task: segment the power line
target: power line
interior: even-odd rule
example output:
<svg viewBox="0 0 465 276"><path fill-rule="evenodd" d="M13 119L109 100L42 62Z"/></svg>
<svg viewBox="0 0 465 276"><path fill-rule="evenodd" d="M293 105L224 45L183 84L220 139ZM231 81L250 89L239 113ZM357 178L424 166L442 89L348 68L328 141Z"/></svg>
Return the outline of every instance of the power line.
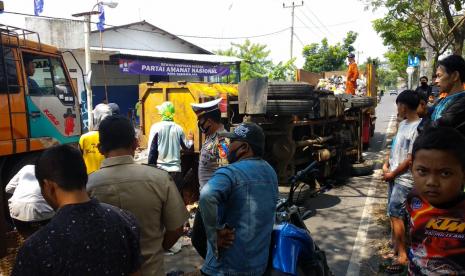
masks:
<svg viewBox="0 0 465 276"><path fill-rule="evenodd" d="M298 33L294 33L295 36L302 46L303 47L305 47L304 43L302 41L297 34Z"/></svg>
<svg viewBox="0 0 465 276"><path fill-rule="evenodd" d="M306 24L302 19L299 18L301 17L296 16L296 17L305 27L306 28L312 32L315 36L319 37L320 35L321 34L317 34L313 29L314 28L311 28L307 25Z"/></svg>
<svg viewBox="0 0 465 276"><path fill-rule="evenodd" d="M255 35L246 36L230 37L225 37L203 36L190 35L178 34L172 34L175 36L188 38L207 39L227 40L244 39L263 37L270 36L284 32L291 28L288 27L283 29L268 33ZM33 16L41 18L53 19L66 20L78 22L82 22L81 20L77 20L66 18L55 17L45 16L36 16L32 14L21 13L15 12L9 12L5 11L4 14L10 14L26 16ZM131 28L128 26L121 26L108 24L104 24L105 26L110 27L116 27L135 31L160 34L166 34L163 32L151 31L147 30L143 30ZM94 24L99 22L90 22Z"/></svg>
<svg viewBox="0 0 465 276"><path fill-rule="evenodd" d="M353 23L359 21L359 19L355 20L354 20L342 22L334 24L328 25L325 26L327 27L335 27L348 24ZM299 28L316 29L321 29L321 27L316 26L312 27L304 26L298 26L293 28Z"/></svg>
<svg viewBox="0 0 465 276"><path fill-rule="evenodd" d="M316 14L308 7L306 7L306 8L315 18L320 24L320 25L324 27L327 32L328 30L328 33L334 36L330 30L328 29L326 25L322 23L322 22Z"/></svg>
<svg viewBox="0 0 465 276"><path fill-rule="evenodd" d="M307 14L302 11L301 10L302 15L312 24L310 25L317 27L317 26L314 22ZM321 28L316 28L323 36L327 36L326 35L322 30L321 32Z"/></svg>

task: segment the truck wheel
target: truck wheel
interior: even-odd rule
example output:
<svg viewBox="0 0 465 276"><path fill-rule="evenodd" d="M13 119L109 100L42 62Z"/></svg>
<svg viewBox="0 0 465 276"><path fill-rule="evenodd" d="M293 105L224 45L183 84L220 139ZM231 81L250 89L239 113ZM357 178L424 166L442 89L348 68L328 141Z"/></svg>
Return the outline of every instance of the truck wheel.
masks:
<svg viewBox="0 0 465 276"><path fill-rule="evenodd" d="M351 164L351 171L353 176L365 176L370 175L373 173L374 163L371 161L366 161L362 163L359 163Z"/></svg>
<svg viewBox="0 0 465 276"><path fill-rule="evenodd" d="M313 114L313 110L315 103L313 100L267 100L267 113L273 114L284 115L296 115Z"/></svg>
<svg viewBox="0 0 465 276"><path fill-rule="evenodd" d="M314 97L313 91L313 87L307 83L277 82L272 82L268 84L268 98L271 99L280 99L278 98L287 99L293 98L296 99L306 99Z"/></svg>
<svg viewBox="0 0 465 276"><path fill-rule="evenodd" d="M370 97L352 97L350 100L352 108L360 108L371 107L375 105L375 99Z"/></svg>

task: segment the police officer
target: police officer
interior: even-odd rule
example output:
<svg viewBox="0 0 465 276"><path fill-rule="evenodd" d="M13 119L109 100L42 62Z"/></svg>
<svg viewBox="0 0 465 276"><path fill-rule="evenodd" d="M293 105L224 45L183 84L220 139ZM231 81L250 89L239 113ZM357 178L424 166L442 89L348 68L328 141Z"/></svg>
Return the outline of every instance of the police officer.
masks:
<svg viewBox="0 0 465 276"><path fill-rule="evenodd" d="M227 165L227 153L225 149L227 142L225 138L220 136L219 134L225 132L224 126L221 122L221 113L219 109L219 105L222 99L220 98L215 100L198 104L191 104L193 110L196 114L198 119L198 126L200 131L205 134L205 141L202 146L200 154L198 172L200 191L213 175L217 168L221 166ZM193 230L192 233L192 243L201 257L205 259L207 251L207 245L206 234L200 212L198 209L195 217Z"/></svg>

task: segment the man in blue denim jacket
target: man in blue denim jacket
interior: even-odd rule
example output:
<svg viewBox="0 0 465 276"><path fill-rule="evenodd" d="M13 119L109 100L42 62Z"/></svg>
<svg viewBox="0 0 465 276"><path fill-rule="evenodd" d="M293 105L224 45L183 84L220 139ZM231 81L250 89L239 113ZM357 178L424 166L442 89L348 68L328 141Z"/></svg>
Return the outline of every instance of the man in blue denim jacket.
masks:
<svg viewBox="0 0 465 276"><path fill-rule="evenodd" d="M222 133L223 136L230 138L230 144L228 154L228 161L230 165L218 169L202 190L200 197L200 206L208 240L208 250L205 262L201 270L204 275L261 275L265 272L268 260L270 242L275 216L275 210L278 197L278 186L277 175L271 166L263 160L265 136L262 129L254 123L243 123L230 133Z"/></svg>

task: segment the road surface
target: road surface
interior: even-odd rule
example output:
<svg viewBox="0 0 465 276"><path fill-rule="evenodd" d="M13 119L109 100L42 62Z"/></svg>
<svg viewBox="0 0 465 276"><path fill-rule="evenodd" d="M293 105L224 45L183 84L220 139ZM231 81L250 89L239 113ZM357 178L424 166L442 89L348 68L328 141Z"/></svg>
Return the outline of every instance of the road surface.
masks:
<svg viewBox="0 0 465 276"><path fill-rule="evenodd" d="M374 239L370 233L378 231L378 227L371 218L371 203L386 200L386 193L378 185L383 185L376 173L371 176L350 178L346 183L338 183L330 190L306 201L305 207L316 211L315 215L305 221L306 224L320 248L326 251L329 267L335 275L374 275L373 271L368 270L365 264L374 253L375 249L369 241ZM396 111L395 100L396 96L385 95L377 108L377 116L375 134L371 141L370 147L364 155L364 159L380 162L384 154L386 132L394 123ZM199 268L203 262L191 247L184 247L182 252L175 255L165 257L165 271L179 270L189 272Z"/></svg>

